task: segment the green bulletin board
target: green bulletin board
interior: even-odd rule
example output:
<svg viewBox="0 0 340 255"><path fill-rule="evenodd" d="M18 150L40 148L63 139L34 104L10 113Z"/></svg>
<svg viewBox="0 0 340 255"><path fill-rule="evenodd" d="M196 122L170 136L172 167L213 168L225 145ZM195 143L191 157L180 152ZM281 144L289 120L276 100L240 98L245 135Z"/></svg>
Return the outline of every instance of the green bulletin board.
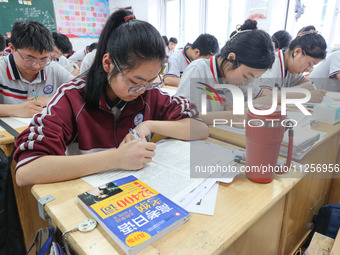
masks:
<svg viewBox="0 0 340 255"><path fill-rule="evenodd" d="M12 26L14 21L22 19L28 19L35 20L45 25L52 32L56 31L56 26L54 10L53 4L52 0L32 0L28 1L20 0L0 0L0 33L5 36L12 31Z"/></svg>

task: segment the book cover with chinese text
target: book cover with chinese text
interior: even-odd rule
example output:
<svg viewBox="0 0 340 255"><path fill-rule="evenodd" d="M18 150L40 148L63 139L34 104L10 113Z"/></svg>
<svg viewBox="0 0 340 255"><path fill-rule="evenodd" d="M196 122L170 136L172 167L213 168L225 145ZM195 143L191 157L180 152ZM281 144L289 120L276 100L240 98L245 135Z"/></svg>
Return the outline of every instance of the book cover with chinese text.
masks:
<svg viewBox="0 0 340 255"><path fill-rule="evenodd" d="M78 200L82 205L98 222L108 233L119 246L128 254L135 254L163 236L189 220L191 214L135 177L131 175L130 176L116 180L94 189L78 195Z"/></svg>

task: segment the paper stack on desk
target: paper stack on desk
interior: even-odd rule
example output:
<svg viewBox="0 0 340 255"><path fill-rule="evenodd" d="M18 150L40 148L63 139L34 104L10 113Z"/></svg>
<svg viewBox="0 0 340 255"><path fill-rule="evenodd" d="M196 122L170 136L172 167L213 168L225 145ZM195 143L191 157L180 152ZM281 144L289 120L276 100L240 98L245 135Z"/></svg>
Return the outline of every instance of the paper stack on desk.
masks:
<svg viewBox="0 0 340 255"><path fill-rule="evenodd" d="M293 145L293 158L296 159L301 159L312 147L320 138L322 132L314 130L313 130L309 127L294 127L293 130L294 130ZM283 140L280 149L280 155L285 156L287 155L288 149L288 132L285 132Z"/></svg>
<svg viewBox="0 0 340 255"><path fill-rule="evenodd" d="M195 149L195 164L208 165L216 165L214 164L224 165L233 164L234 155L233 150L224 146L214 144L202 141L196 141L186 142L170 139L165 139L157 143L156 155L151 163L147 164L143 169L136 171L128 171L116 169L93 175L84 177L82 179L95 187L102 185L112 180L125 177L132 174L136 177L175 202L182 200L187 196L191 196L197 187L201 188L199 192L196 189L195 198L190 200L190 208L198 213L213 214L217 193L217 187L215 187L210 194L209 203L205 203L202 199L219 179L214 178L212 182L203 189L200 185L207 178L191 178L190 173L190 163L193 159L190 158L191 150L192 145ZM233 177L237 175L239 173L234 173ZM220 176L222 179L224 176Z"/></svg>

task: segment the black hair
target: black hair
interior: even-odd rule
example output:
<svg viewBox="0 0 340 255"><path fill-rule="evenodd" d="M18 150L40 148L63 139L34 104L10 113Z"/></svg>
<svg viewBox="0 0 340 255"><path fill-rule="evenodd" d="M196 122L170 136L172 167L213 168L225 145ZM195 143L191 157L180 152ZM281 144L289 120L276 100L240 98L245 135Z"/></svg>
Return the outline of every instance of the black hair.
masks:
<svg viewBox="0 0 340 255"><path fill-rule="evenodd" d="M8 45L10 42L10 37L8 37L4 40L6 40L6 47L8 47Z"/></svg>
<svg viewBox="0 0 340 255"><path fill-rule="evenodd" d="M237 30L251 30L255 30L259 29L257 27L257 21L252 19L249 19L245 20L243 24L240 26L239 24L236 30L231 33L229 38L230 38L234 35L236 34Z"/></svg>
<svg viewBox="0 0 340 255"><path fill-rule="evenodd" d="M218 42L216 38L212 35L208 34L201 34L194 42L191 46L192 49L199 49L200 51L200 56L203 56L214 55L218 52L219 48Z"/></svg>
<svg viewBox="0 0 340 255"><path fill-rule="evenodd" d="M278 49L283 49L287 48L289 44L292 39L292 37L287 31L283 30L279 30L272 35L272 39L275 44L275 48Z"/></svg>
<svg viewBox="0 0 340 255"><path fill-rule="evenodd" d="M294 58L293 52L296 48L300 48L305 52L303 53L313 58L320 59L325 59L327 54L326 50L327 48L327 44L325 40L316 30L314 26L303 27L299 32L299 35L293 40L290 42L289 46L289 50Z"/></svg>
<svg viewBox="0 0 340 255"><path fill-rule="evenodd" d="M0 35L0 51L3 51L4 50L6 46L6 42L4 37L1 33Z"/></svg>
<svg viewBox="0 0 340 255"><path fill-rule="evenodd" d="M13 23L13 28L11 34L11 42L15 49L21 49L25 48L42 53L45 51L50 52L54 51L54 42L50 31L42 24L36 21L30 20L18 20Z"/></svg>
<svg viewBox="0 0 340 255"><path fill-rule="evenodd" d="M239 30L225 45L218 56L223 58L221 65L222 66L228 62L232 63L231 70L236 68L243 64L249 67L259 69L267 69L271 68L273 63L274 63L275 57L273 45L270 35L264 31L260 30L249 30L245 31ZM235 60L228 59L228 55L233 52L236 56Z"/></svg>
<svg viewBox="0 0 340 255"><path fill-rule="evenodd" d="M87 75L86 82L85 100L88 107L94 109L98 109L101 95L109 84L108 76L110 80L118 74L118 69L114 68L108 75L103 68L102 60L105 53L109 53L111 58L115 60L122 72L131 70L142 62L152 60L159 60L160 65L165 57L164 41L159 33L152 25L145 21L137 20L131 16L133 14L129 11L120 9L111 14L106 23L101 33L98 44L97 52L93 63Z"/></svg>
<svg viewBox="0 0 340 255"><path fill-rule="evenodd" d="M175 44L179 43L178 42L177 38L173 37L172 36L169 40L169 42L173 42Z"/></svg>
<svg viewBox="0 0 340 255"><path fill-rule="evenodd" d="M97 49L98 45L98 44L99 43L95 42L91 44L87 47L87 51L90 52L91 52L95 49Z"/></svg>
<svg viewBox="0 0 340 255"><path fill-rule="evenodd" d="M58 32L53 32L52 34L52 38L53 36L55 46L64 54L68 54L72 52L73 47L72 44L69 39L66 35L57 33Z"/></svg>
<svg viewBox="0 0 340 255"><path fill-rule="evenodd" d="M163 39L166 46L168 46L169 42L168 38L166 37L168 36L162 36Z"/></svg>
<svg viewBox="0 0 340 255"><path fill-rule="evenodd" d="M297 36L299 36L302 34L300 33L306 32L310 32L308 31L314 30L315 32L316 28L312 25L308 25L310 26L303 27L298 31Z"/></svg>

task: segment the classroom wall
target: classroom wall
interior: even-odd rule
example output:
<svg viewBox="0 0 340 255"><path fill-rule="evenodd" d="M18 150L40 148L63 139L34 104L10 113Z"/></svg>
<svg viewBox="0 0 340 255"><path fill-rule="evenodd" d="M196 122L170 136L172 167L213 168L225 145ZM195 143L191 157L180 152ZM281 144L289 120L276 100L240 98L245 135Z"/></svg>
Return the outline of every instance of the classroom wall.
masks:
<svg viewBox="0 0 340 255"><path fill-rule="evenodd" d="M98 42L98 39L100 38L69 38L73 46L73 50L78 51L76 50L83 49L87 46L94 42Z"/></svg>
<svg viewBox="0 0 340 255"><path fill-rule="evenodd" d="M160 1L156 0L110 0L109 2L110 14L116 10L120 8L131 7L133 12L138 19L147 21L154 25L157 29L160 25L159 24L160 22L158 12ZM82 49L94 42L97 42L99 38L69 38L72 44L75 51Z"/></svg>
<svg viewBox="0 0 340 255"><path fill-rule="evenodd" d="M148 0L110 0L110 13L111 13L120 8L132 7L132 11L134 14L138 19L147 21L148 19L148 7L149 5Z"/></svg>

